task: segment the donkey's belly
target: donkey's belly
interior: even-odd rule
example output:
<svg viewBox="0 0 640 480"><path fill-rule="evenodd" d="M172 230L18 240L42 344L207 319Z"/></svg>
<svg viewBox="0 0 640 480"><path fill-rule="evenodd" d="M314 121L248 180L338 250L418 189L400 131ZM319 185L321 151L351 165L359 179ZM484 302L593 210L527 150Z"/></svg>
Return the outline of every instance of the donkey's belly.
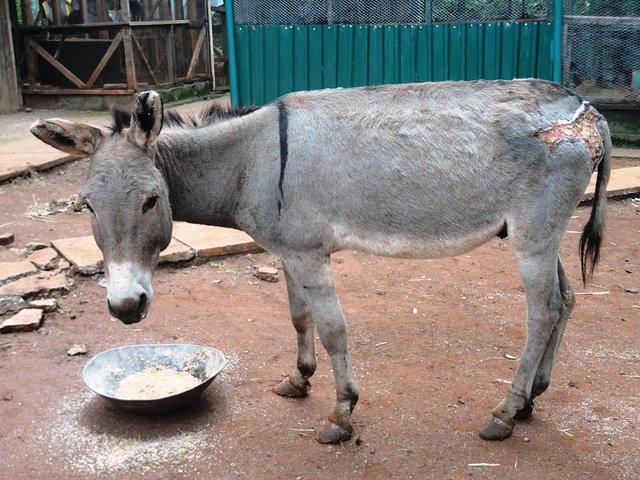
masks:
<svg viewBox="0 0 640 480"><path fill-rule="evenodd" d="M333 236L332 251L351 249L363 251L378 255L402 258L441 258L455 256L472 250L485 243L500 233L504 227L504 220L483 228L456 234L450 232L440 237L429 233L422 236L414 234L358 230L342 226L333 226Z"/></svg>

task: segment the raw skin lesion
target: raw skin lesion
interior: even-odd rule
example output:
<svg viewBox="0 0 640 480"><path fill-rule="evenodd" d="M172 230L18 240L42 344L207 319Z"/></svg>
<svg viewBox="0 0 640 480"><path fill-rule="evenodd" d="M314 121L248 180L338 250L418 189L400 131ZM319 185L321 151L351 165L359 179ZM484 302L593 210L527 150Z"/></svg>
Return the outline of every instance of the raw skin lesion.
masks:
<svg viewBox="0 0 640 480"><path fill-rule="evenodd" d="M603 141L597 129L597 121L604 118L599 112L587 102L583 103L574 116L570 121L560 122L546 129L537 131L534 135L546 143L552 153L559 143L564 140L569 141L582 141L590 151L593 164L593 169L595 170L602 158L604 151Z"/></svg>

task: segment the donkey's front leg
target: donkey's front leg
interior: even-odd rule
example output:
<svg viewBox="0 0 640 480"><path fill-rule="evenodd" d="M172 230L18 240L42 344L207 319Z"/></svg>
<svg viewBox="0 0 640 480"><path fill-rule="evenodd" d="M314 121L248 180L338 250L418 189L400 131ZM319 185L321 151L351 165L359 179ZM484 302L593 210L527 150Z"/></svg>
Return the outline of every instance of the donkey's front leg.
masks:
<svg viewBox="0 0 640 480"><path fill-rule="evenodd" d="M336 385L337 402L334 410L316 434L316 439L322 443L338 443L349 439L352 435L351 414L358 400L358 391L347 346L347 335L346 326L335 288L328 255L318 254L297 255L292 259L283 259L285 266L295 283L301 286L304 298L323 345L331 357Z"/></svg>
<svg viewBox="0 0 640 480"><path fill-rule="evenodd" d="M297 333L298 352L297 357L297 369L273 389L275 393L282 396L295 398L306 396L310 386L308 379L312 376L316 368L314 333L313 321L304 298L302 287L294 280L284 268L292 322Z"/></svg>

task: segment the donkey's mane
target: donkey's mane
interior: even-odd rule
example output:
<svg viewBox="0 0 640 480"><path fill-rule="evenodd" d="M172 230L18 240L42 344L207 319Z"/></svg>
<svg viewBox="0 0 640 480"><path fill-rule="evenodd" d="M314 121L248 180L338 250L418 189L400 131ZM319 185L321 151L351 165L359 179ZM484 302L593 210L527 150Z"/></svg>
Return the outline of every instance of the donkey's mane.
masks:
<svg viewBox="0 0 640 480"><path fill-rule="evenodd" d="M220 121L224 121L246 115L259 109L259 107L253 105L240 108L213 103L194 116L190 115L181 114L175 109L164 110L163 127L192 128L201 128ZM131 119L131 112L130 108L115 105L111 107L112 123L108 128L115 134L120 134L125 129L130 127Z"/></svg>

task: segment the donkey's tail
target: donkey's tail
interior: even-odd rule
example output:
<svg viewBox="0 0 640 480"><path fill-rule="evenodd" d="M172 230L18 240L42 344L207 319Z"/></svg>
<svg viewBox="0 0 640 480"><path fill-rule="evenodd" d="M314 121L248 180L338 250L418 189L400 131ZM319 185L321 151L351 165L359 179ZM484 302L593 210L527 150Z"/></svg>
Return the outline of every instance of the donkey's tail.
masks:
<svg viewBox="0 0 640 480"><path fill-rule="evenodd" d="M590 218L585 227L580 239L579 247L580 251L582 279L584 284L590 279L600 256L600 249L603 238L606 215L606 206L607 202L606 191L607 184L609 180L611 168L612 144L608 125L604 118L600 118L597 123L597 127L603 142L603 148L602 159L597 167L598 171L592 208Z"/></svg>

